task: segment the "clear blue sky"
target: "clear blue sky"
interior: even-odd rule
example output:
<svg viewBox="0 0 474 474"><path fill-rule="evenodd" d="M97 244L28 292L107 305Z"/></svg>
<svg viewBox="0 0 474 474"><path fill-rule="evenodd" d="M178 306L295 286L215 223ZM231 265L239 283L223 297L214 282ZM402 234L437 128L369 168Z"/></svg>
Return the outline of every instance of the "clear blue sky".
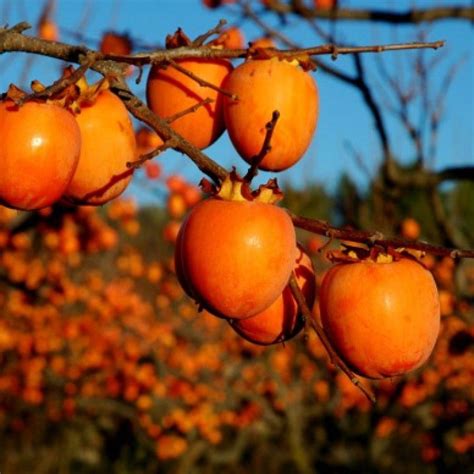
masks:
<svg viewBox="0 0 474 474"><path fill-rule="evenodd" d="M289 181L298 186L307 181L323 183L331 190L343 171L349 172L362 187L367 181L366 175L348 152L344 144L347 140L361 153L367 168L374 171L379 161L379 145L370 116L357 91L320 72L316 72L315 77L319 85L321 101L320 119L314 140L305 157L292 169L279 174L280 183ZM91 47L96 47L102 31L110 29L128 33L148 44L162 43L166 35L181 26L191 38L205 31L217 23L220 18L225 18L231 23L240 22L231 9L210 10L202 6L200 0L57 0L55 18L62 29L61 40L73 43L77 41L66 32L76 30L87 11L88 19L81 31ZM453 63L466 58L446 97L446 107L439 135L439 145L435 168L449 166L474 164L473 138L474 132L473 90L474 82L474 62L472 57L473 29L467 21L441 21L425 27L428 40L444 39L448 42L443 52L427 52L430 58L443 53L443 59L436 71L429 79L429 87L437 92L445 72ZM373 25L363 22L341 22L337 27L338 37L354 44L371 44L384 42L416 40L417 26L390 27L384 24ZM0 24L13 24L22 20L36 22L43 2L36 0L0 0ZM371 7L402 10L415 2L419 7L452 4L470 5L470 0L365 0L341 0L342 5L356 8ZM4 55L0 60L0 90L5 91L9 83L18 81L25 66L26 55ZM169 151L159 157L167 174L178 170L197 183L201 176L192 163L176 153ZM225 135L205 152L226 167L236 164L242 172L245 168ZM389 131L395 151L404 162L412 159L414 153L404 131L395 120L389 120ZM57 61L40 58L36 59L28 75L28 81L37 78L47 83L55 80L58 73ZM408 78L415 53L410 52L384 53L383 57L391 71L395 68L400 77ZM284 32L303 46L313 46L320 43L309 29L294 19ZM340 57L334 65L352 74L354 64L350 57ZM132 185L128 192L139 196L142 201L148 200L152 195L143 190L141 184ZM258 35L256 28L247 22L242 25L247 40L252 40ZM364 60L370 72L376 70L374 56L367 55ZM378 75L369 74L375 87L379 87L383 83ZM143 96L144 82L135 90ZM268 178L268 174L262 173L261 180ZM273 17L265 16L271 22Z"/></svg>

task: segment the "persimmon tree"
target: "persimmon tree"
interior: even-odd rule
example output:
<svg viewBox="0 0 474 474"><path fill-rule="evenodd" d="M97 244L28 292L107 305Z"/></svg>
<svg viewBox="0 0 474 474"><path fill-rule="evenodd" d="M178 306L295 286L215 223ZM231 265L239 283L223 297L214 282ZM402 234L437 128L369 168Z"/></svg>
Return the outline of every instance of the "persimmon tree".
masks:
<svg viewBox="0 0 474 474"><path fill-rule="evenodd" d="M428 72L422 50L443 48L443 41L355 46L336 43L333 33L314 23L315 32L326 44L302 48L268 25L249 2L209 2L213 8L228 4L283 47L233 44L225 20L192 40L179 29L167 38L167 48L134 53L130 39L108 33L99 51L58 41L44 16L39 37L29 36L26 22L0 29L0 54L18 52L43 55L76 65L51 85L34 84L29 94L12 87L1 100L0 133L9 134L8 111L19 116L32 107L57 107L81 132L81 153L72 145L70 176L54 190L46 174L57 156L46 150L45 164L32 178L31 188L40 181L44 187L31 190L15 164L16 150L0 149L0 165L5 172L0 179L0 200L9 208L38 210L5 231L5 281L41 299L44 290L60 308L69 304L87 304L106 326L110 306L137 334L121 351L114 343L114 331L107 332L90 358L86 357L74 368L78 379L104 360L124 368L101 379L104 389L135 403L140 411L139 423L152 439L160 439L156 449L159 459L177 458L187 448L182 434L195 427L210 443L219 443L218 423L242 426L258 417L258 409L250 403L238 416L207 417L213 421L203 427L201 409L195 402L196 419L173 410L162 428L145 415L152 402L149 392L182 394L192 401L202 396L185 381L170 379L160 384L153 368L137 362L146 352L137 340L151 331L156 342L163 332L171 341L161 354L171 366L178 364L170 347L177 341L164 323L154 327L149 310L125 282L105 288L102 279L89 276L90 291L81 293L73 281L55 289L54 276L77 264L74 250L83 245L91 252L115 248L118 236L97 218L95 209L70 205L100 205L112 200L109 210L133 234L137 229L131 216L114 200L125 188L137 169L143 166L152 180L160 175L156 165L170 147L186 155L206 176L201 189L211 196L202 201L199 190L177 178L168 180L168 217L165 238L175 246L175 259L164 269L157 264L146 269L150 283L161 280L166 272L165 299L156 300L164 308L180 294L170 275L175 272L184 291L197 303L206 328L213 328L213 316L224 318L239 335L257 345L280 343L313 328L321 343L308 350L320 357L323 347L333 364L344 372L347 380L331 372L342 388L354 383L368 400L376 401L372 392L354 373L368 378L393 377L419 367L430 355L437 337L443 307L430 272L430 258L440 257L451 279L453 262L474 257L474 252L453 235L439 200L438 186L446 180L473 179L471 166L432 172L427 165L435 145L441 99L429 105L427 116L430 146L425 146L422 127L417 128L408 111L411 98L396 82L381 58L379 68L389 83L394 83L389 111L399 118L417 150L415 170L405 170L395 158L381 108L366 80L362 54L400 54L409 49L420 50L418 84L426 83ZM379 212L386 215L399 193L416 186L427 191L445 246L416 240L418 231L405 231L402 237L386 236L395 229L385 224L378 231L339 227L318 219L312 219L276 205L284 193L274 179L254 190L251 182L260 169L280 172L299 160L310 143L318 118L318 92L313 77L325 72L359 90L373 118L384 160L374 190ZM410 14L348 10L318 1L314 10L300 2L267 1L260 8L283 19L290 14L312 23L315 18L329 18L334 22L347 18L394 23L421 22L445 17L472 18L473 8L413 10ZM36 225L44 229L44 243L62 251L64 258L51 267L38 264L36 279L25 270L28 253L32 248L22 231ZM222 134L226 127L235 148L250 167L243 178L202 151ZM322 279L296 240L295 228L325 237L321 252L331 246L326 258L333 266ZM72 416L76 411L74 374L63 373L60 359L55 359L55 372L72 380L62 411L51 416ZM130 65L135 67L140 82L148 65L152 65L147 81L147 103L131 91ZM56 340L64 330L72 340L79 331L100 332L100 327L86 318L76 327L57 326ZM322 59L328 54L334 59L350 54L356 71L351 75ZM137 255L119 256L127 273L141 275L146 273ZM10 350L20 341L28 355L33 341L16 335L1 342ZM22 392L27 402L41 403L42 393L34 383ZM279 359L273 362L284 385L292 380L285 362ZM90 69L103 77L92 88L85 85L85 76ZM134 135L125 109L147 128ZM257 395L275 397L276 390L269 381ZM408 407L420 394L411 385L404 400ZM130 308L141 316L137 326L124 316ZM318 383L314 390L323 400L328 386ZM379 385L383 406L390 406L390 397ZM38 201L45 188L55 196L46 202ZM8 303L11 311L22 316L23 305ZM83 384L85 396L94 395L94 385ZM39 320L47 313L47 305L38 307ZM16 394L13 376L4 383ZM315 272L321 284L320 297L315 290ZM45 343L45 354L54 354L56 348ZM230 61L243 58L243 64L234 68ZM35 162L40 155L26 156L26 163ZM299 461L302 473L308 464L302 457ZM367 406L354 394L354 405ZM167 434L166 426L176 429L180 434ZM384 321L371 328L375 315ZM201 368L208 362L204 357L195 363ZM5 208L5 223L14 220ZM13 264L15 257L24 263L17 269ZM255 382L259 374L251 372L248 380ZM362 301L368 314L357 312ZM141 367L134 375L132 361ZM56 228L48 228L53 221L62 223ZM412 338L405 338L405 331L413 331ZM130 304L119 302L130 295ZM434 390L437 380L426 384ZM448 84L454 70L445 77ZM81 237L79 227L87 229ZM30 192L36 195L31 205Z"/></svg>
<svg viewBox="0 0 474 474"><path fill-rule="evenodd" d="M361 53L409 49L439 48L443 46L443 41L352 47L333 44L300 49L281 50L276 48L227 49L206 41L221 33L225 22L221 21L217 26L192 41L180 30L168 38L166 50L126 55L103 53L85 48L27 36L23 33L29 25L21 24L0 31L0 51L19 51L50 56L79 64L79 68L49 87L34 90L30 96L8 93L4 102L22 111L25 104L50 101L57 96L69 98L68 90L72 87L77 95L78 84L89 68L101 73L110 84L110 89L135 117L155 129L163 143L150 154L127 162L130 172L118 172L102 163L98 169L108 169L110 182L73 196L76 202L100 204L106 200L90 201L94 193L104 194L102 187L108 188L117 181L128 179L133 168L171 147L184 153L221 188L229 175L233 184L239 183L230 173L201 151L222 133L221 101L224 100L225 121L236 149L253 166L245 180L245 190L258 168L278 171L288 167L301 157L307 147L316 123L318 105L305 85L285 81L285 76L294 74L302 68L308 70L317 67L311 57L330 54L335 58L340 55L354 54L359 78L355 81L367 100L374 115L385 155L384 179L392 179L395 167L380 113L362 78ZM210 243L209 252L200 253L199 248L186 246L186 229L181 240L184 279L194 286L200 281L205 285L211 282L210 292L217 300L209 306L215 309L225 300L232 308L220 312L231 318L244 319L265 309L280 293L293 265L293 255L279 246L274 246L291 257L286 270L275 263L273 271L282 268L282 276L278 277L277 292L262 304L250 303L250 293L240 293L235 302L228 298L231 288L217 292L226 279L225 274L232 274L236 266L255 263L255 258L245 254L239 257L235 238L221 241L227 253L236 252L236 260L214 258L219 245ZM367 244L373 251L368 258L374 258L373 254L385 253L396 260L407 249L457 257L473 257L472 250L437 247L413 241L386 238L379 233L338 229L325 223L290 214L294 225L326 236ZM148 82L148 100L152 111L131 91L126 82L126 63L141 67L154 64ZM174 84L200 91L212 90L211 96L202 95L181 105L179 97L173 95ZM262 122L272 107L271 99L294 91L301 95L300 104L293 101L287 105L276 101L273 118L269 116L266 128ZM318 336L324 337L327 348L354 382L359 383L339 356L335 356L317 320ZM74 175L91 182L89 177L96 170L84 171L87 157L83 156ZM230 191L230 200L251 202L250 191ZM262 91L271 84L281 90L270 94L270 102L264 110L258 103L267 100ZM87 91L70 98L70 102L95 101ZM197 263L195 283L191 283L193 271L187 261L199 256L205 260ZM234 71L225 59L246 58L246 62ZM234 210L215 210L220 216L215 225L226 215L234 222ZM192 291L200 305L210 303L202 291ZM211 135L205 129L201 121L212 116ZM90 128L87 111L79 113L80 122ZM198 130L210 136L202 141L192 138ZM65 197L69 199L77 185L74 177ZM207 63L221 69L206 77ZM240 314L238 301L254 309ZM206 260L214 274L202 274ZM295 13L303 16L309 13L295 5ZM300 117L304 110L312 111L313 118ZM249 4L243 3L242 8L252 17ZM266 294L266 286L257 285L259 293ZM305 126L294 127L295 121L302 119ZM259 193L264 197L271 188L264 187ZM244 284L246 276L235 276L238 282ZM275 77L265 85L265 74ZM272 9L280 4L270 2L266 7ZM184 114L177 119L169 120L175 113ZM300 293L299 302L304 309L305 301ZM231 266L227 272L220 268L227 263ZM305 134L302 146L298 145L301 134ZM102 115L112 119L114 111ZM21 185L7 183L6 189ZM276 261L272 255L266 265ZM166 75L168 70L175 73L174 77ZM240 110L248 101L250 108ZM15 202L3 201L16 208ZM195 236L188 238L195 246ZM249 291L256 284L249 281ZM293 290L298 292L298 285L292 284ZM327 7L315 5L318 11ZM307 73L301 72L301 77L309 77ZM245 124L245 117L253 118ZM163 108L162 104L172 104Z"/></svg>

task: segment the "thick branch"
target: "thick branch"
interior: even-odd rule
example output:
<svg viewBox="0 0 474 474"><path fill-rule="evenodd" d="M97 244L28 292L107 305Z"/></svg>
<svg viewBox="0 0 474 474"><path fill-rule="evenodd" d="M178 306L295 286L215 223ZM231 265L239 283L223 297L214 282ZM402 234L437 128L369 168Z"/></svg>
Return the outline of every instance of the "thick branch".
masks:
<svg viewBox="0 0 474 474"><path fill-rule="evenodd" d="M272 1L271 9L280 13L294 13L307 18L317 18L333 20L367 21L394 24L415 24L425 22L429 22L452 19L456 19L474 21L474 7L460 5L455 7L449 5L423 9L419 9L415 8L400 12L374 9L372 10L341 8L325 10L305 7L302 1L293 0L292 2L286 3L278 1Z"/></svg>

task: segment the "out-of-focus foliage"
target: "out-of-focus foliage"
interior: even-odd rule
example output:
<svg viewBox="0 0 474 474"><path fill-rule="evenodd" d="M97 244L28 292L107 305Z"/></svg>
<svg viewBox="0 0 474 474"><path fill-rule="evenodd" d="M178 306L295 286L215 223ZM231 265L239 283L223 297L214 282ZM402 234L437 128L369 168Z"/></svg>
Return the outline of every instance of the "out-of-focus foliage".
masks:
<svg viewBox="0 0 474 474"><path fill-rule="evenodd" d="M156 472L304 472L467 472L472 464L473 437L474 313L474 266L464 263L460 266L450 259L424 258L439 284L442 313L442 332L430 363L417 372L402 378L372 383L379 402L373 407L342 373L336 372L313 334L273 347L254 346L237 336L225 322L197 309L192 301L184 295L174 276L172 253L177 230L186 210L201 197L195 187L176 176L168 178L168 196L165 207L137 209L130 200L115 201L103 209L57 207L30 214L0 208L0 471L5 472L137 473ZM370 224L372 194L360 192L346 177L334 197L318 187L288 191L285 203L298 213L342 219L350 211L351 225ZM453 207L453 216L472 216L474 201L464 200L465 186L446 191L446 204ZM327 260L317 251L325 239L300 235L313 257L320 282ZM423 198L414 193L404 197L395 213L394 228L408 215L408 209L423 209ZM432 226L428 213L416 214L424 236Z"/></svg>

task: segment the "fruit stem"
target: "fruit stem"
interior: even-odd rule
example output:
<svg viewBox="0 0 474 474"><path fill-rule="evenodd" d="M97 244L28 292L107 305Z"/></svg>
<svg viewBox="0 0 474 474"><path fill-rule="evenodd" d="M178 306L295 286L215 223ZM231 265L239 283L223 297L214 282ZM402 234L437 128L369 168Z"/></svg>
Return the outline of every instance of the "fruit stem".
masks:
<svg viewBox="0 0 474 474"><path fill-rule="evenodd" d="M252 164L244 178L245 182L251 183L252 179L258 174L258 170L259 166L264 158L271 150L271 140L278 120L280 116L280 112L274 109L271 120L265 125L266 131L265 137L261 148L260 152L250 160Z"/></svg>
<svg viewBox="0 0 474 474"><path fill-rule="evenodd" d="M330 342L325 333L323 328L316 319L307 305L303 294L297 283L296 277L293 271L289 281L289 285L306 322L308 322L314 330L329 355L331 362L345 374L349 379L366 397L369 401L375 404L376 403L376 399L372 392L362 384L356 376L339 357L332 347Z"/></svg>

